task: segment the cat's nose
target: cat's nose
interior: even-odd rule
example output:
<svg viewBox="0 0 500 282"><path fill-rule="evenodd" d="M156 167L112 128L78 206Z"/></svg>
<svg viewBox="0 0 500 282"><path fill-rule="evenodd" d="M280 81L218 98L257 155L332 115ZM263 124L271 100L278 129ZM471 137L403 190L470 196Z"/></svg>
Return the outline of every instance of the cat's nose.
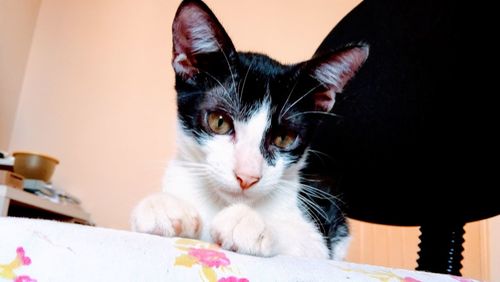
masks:
<svg viewBox="0 0 500 282"><path fill-rule="evenodd" d="M242 190L244 190L248 189L255 184L260 180L260 177L256 176L252 176L243 174L235 174L237 180Z"/></svg>

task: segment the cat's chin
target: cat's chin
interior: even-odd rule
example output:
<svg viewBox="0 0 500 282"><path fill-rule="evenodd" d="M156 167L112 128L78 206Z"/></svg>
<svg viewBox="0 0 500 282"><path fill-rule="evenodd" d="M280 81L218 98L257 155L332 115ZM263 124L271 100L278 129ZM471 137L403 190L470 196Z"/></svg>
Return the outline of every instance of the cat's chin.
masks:
<svg viewBox="0 0 500 282"><path fill-rule="evenodd" d="M248 191L243 190L239 190L219 189L221 190L216 191L220 198L229 204L247 202L252 201L253 197L249 195Z"/></svg>

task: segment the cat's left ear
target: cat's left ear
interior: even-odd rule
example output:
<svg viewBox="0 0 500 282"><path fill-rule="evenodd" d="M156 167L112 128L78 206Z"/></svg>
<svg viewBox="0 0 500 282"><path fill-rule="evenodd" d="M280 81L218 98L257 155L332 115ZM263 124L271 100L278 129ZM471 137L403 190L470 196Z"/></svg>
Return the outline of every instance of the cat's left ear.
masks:
<svg viewBox="0 0 500 282"><path fill-rule="evenodd" d="M313 95L315 110L324 111L328 112L332 109L335 102L335 97L336 93L340 93L346 85L354 76L366 60L369 53L369 49L368 45L358 45L356 46L350 46L338 51L315 58L308 62L308 69L309 75L320 83L326 90L315 93Z"/></svg>
<svg viewBox="0 0 500 282"><path fill-rule="evenodd" d="M173 45L173 55L172 64L176 73L184 78L189 78L200 72L200 66L197 60L197 55L221 52L227 59L231 59L236 53L234 46L226 32L218 20L209 8L202 1L190 0L184 0L180 5L175 16L172 27Z"/></svg>

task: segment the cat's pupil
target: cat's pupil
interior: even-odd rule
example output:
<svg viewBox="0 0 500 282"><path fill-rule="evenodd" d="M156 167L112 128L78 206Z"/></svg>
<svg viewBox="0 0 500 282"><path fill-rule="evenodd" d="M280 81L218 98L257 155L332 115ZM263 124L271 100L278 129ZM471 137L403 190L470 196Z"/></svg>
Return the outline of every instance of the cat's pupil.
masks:
<svg viewBox="0 0 500 282"><path fill-rule="evenodd" d="M217 134L229 134L232 129L232 124L231 119L227 116L223 114L214 112L208 114L207 119L208 126L209 126L211 131Z"/></svg>
<svg viewBox="0 0 500 282"><path fill-rule="evenodd" d="M274 140L274 145L282 149L291 149L291 147L295 142L295 140L297 136L295 133L291 132L285 132L278 135L276 136Z"/></svg>

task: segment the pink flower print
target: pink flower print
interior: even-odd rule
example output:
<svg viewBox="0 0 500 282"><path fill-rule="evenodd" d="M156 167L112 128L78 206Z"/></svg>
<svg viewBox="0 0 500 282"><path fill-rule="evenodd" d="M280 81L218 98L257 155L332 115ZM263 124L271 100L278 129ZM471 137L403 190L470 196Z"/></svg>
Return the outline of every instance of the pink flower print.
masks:
<svg viewBox="0 0 500 282"><path fill-rule="evenodd" d="M230 261L223 252L219 252L214 250L205 249L191 248L188 252L189 255L197 259L200 264L206 267L215 267L226 266L230 264Z"/></svg>
<svg viewBox="0 0 500 282"><path fill-rule="evenodd" d="M421 282L421 281L411 277L405 277L403 280L403 282Z"/></svg>
<svg viewBox="0 0 500 282"><path fill-rule="evenodd" d="M23 265L30 265L31 263L31 259L29 257L25 256L25 252L23 247L19 247L16 249L17 257Z"/></svg>
<svg viewBox="0 0 500 282"><path fill-rule="evenodd" d="M14 281L15 282L37 282L37 280L33 279L26 275L20 275L22 276L17 276Z"/></svg>
<svg viewBox="0 0 500 282"><path fill-rule="evenodd" d="M234 276L228 276L230 277L221 278L216 282L249 282L249 280L245 278L238 278Z"/></svg>
<svg viewBox="0 0 500 282"><path fill-rule="evenodd" d="M26 275L21 275L17 276L15 272L19 268L23 266L30 265L32 260L27 256L26 257L25 251L23 247L18 247L16 250L16 257L10 262L6 264L0 264L0 279L4 278L14 282L36 282L36 280L31 278Z"/></svg>

